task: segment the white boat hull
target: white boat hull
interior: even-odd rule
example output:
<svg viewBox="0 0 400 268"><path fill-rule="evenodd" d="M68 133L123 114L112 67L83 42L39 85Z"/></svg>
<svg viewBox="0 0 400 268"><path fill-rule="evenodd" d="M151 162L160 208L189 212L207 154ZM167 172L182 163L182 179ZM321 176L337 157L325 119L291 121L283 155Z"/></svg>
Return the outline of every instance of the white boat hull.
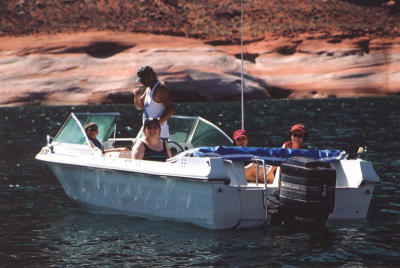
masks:
<svg viewBox="0 0 400 268"><path fill-rule="evenodd" d="M336 188L335 197L335 204L333 213L329 215L328 219L334 220L355 219L362 219L367 217L369 207L372 197L374 186L364 186L359 188Z"/></svg>
<svg viewBox="0 0 400 268"><path fill-rule="evenodd" d="M66 193L71 199L89 206L101 207L106 209L110 209L122 214L187 222L209 229L225 229L237 227L251 227L263 225L268 220L264 201L264 191L258 188L247 187L241 188L228 186L225 180L201 180L166 176L162 176L133 172L122 172L117 170L94 168L83 166L53 163L48 163L50 168L59 180Z"/></svg>
<svg viewBox="0 0 400 268"><path fill-rule="evenodd" d="M370 204L372 197L374 186L369 185L358 188L336 188L335 193L335 200L334 211L328 216L328 220L337 220L358 219L362 219L367 217L368 212ZM275 193L278 191L278 187L269 187L268 192L271 197L275 197Z"/></svg>

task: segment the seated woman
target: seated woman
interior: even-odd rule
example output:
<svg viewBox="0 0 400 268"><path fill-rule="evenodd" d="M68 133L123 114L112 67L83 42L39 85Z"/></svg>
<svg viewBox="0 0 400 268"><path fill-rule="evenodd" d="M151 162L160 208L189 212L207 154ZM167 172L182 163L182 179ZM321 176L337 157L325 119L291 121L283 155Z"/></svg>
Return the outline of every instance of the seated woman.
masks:
<svg viewBox="0 0 400 268"><path fill-rule="evenodd" d="M98 132L98 128L97 124L93 122L89 122L84 128L92 147L96 147L100 149L101 150L103 154L111 152L123 152L130 151L130 149L126 147L113 148L105 150L103 146L97 138Z"/></svg>
<svg viewBox="0 0 400 268"><path fill-rule="evenodd" d="M155 118L149 118L144 121L143 130L144 137L139 141L134 144L132 151L132 156L134 159L145 160L164 161L168 158L172 156L169 148L165 141L164 141L159 138L161 127L159 121Z"/></svg>
<svg viewBox="0 0 400 268"><path fill-rule="evenodd" d="M303 124L296 124L290 129L289 136L289 141L284 142L282 148L302 149L306 148L303 143L307 139L308 135L306 128ZM252 182L256 182L257 172L257 164L251 163L245 167L246 176L248 181ZM273 183L277 166L267 167L266 170L267 183ZM258 174L259 182L263 182L263 176L264 178L263 172L262 165L259 165L259 172Z"/></svg>
<svg viewBox="0 0 400 268"><path fill-rule="evenodd" d="M306 148L303 143L307 140L308 136L307 130L303 124L297 124L293 126L292 127L289 133L289 138L290 140L284 143L282 147L283 148L301 149L305 149Z"/></svg>

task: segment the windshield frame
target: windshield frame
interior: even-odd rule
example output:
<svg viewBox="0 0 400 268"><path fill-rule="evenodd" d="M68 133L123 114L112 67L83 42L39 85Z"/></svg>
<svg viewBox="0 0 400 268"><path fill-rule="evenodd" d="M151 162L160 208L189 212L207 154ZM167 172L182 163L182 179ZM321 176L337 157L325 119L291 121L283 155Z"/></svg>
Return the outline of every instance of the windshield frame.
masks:
<svg viewBox="0 0 400 268"><path fill-rule="evenodd" d="M55 142L62 142L74 144L84 144L90 146L89 139L85 132L84 125L88 123L88 121L97 121L92 119L98 116L109 117L113 117L103 129L107 130L101 135L100 142L103 142L107 140L112 136L116 136L116 120L121 115L117 112L105 113L76 113L72 112L59 130L54 139L52 140ZM80 131L80 133L85 139L80 142L68 142L68 134L66 139L67 141L63 140L59 141L57 139L61 136L67 125L73 119L73 123L77 125ZM82 139L82 136L79 137Z"/></svg>

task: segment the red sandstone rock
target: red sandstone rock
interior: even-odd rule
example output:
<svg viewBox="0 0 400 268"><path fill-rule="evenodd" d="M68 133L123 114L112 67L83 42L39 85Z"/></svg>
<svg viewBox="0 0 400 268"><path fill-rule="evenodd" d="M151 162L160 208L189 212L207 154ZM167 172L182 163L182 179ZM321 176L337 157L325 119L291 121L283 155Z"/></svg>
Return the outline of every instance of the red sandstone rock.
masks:
<svg viewBox="0 0 400 268"><path fill-rule="evenodd" d="M78 104L132 101L130 89L135 86L136 70L140 65L147 64L152 65L160 76L168 85L175 101L239 100L240 82L240 1L220 0L197 1L163 0L150 1L44 0L39 1L9 0L0 5L0 105L47 104ZM399 1L373 0L358 1L340 0L321 1L307 0L250 0L244 2L244 46L245 98L307 98L395 95L400 93L399 49L400 17Z"/></svg>
<svg viewBox="0 0 400 268"><path fill-rule="evenodd" d="M146 64L153 66L161 79L166 82L175 101L199 101L240 100L240 60L234 56L240 48L236 46L210 46L200 41L188 38L157 35L110 32L88 32L84 33L49 35L34 35L23 37L0 37L0 72L1 90L0 105L40 104L51 105L100 103L114 102L125 103L132 101L131 89L136 86L136 71L139 66ZM245 98L261 98L280 97L301 98L375 96L400 93L400 38L393 38L389 40L347 39L336 42L324 39L310 40L305 36L299 36L294 40L287 38L276 38L270 41L266 39L245 47L245 52L255 55L253 61L245 61Z"/></svg>

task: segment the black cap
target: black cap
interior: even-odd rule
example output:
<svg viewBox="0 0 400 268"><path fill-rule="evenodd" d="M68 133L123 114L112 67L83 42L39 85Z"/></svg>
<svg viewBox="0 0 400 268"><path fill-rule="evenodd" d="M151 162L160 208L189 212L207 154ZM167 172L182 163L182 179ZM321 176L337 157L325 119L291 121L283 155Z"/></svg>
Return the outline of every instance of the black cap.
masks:
<svg viewBox="0 0 400 268"><path fill-rule="evenodd" d="M150 74L154 74L154 71L151 66L145 65L147 66L144 66L140 67L137 71L137 78L136 82L141 82L141 81L146 75Z"/></svg>
<svg viewBox="0 0 400 268"><path fill-rule="evenodd" d="M93 122L89 122L85 127L85 129L84 127L85 131L93 131L98 129L98 128L97 124Z"/></svg>

